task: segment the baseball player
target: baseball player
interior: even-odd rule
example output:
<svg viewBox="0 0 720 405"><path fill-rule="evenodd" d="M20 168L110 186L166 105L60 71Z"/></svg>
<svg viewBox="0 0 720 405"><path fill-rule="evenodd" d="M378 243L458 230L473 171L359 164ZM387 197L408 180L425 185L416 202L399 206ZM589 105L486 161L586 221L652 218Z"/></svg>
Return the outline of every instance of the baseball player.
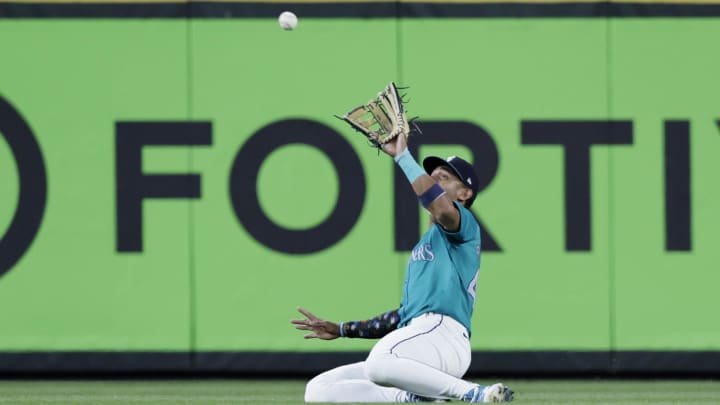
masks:
<svg viewBox="0 0 720 405"><path fill-rule="evenodd" d="M513 391L501 383L483 386L461 379L469 367L471 359L470 339L471 323L480 263L480 227L469 210L478 192L478 177L469 163L458 157L447 158L429 157L423 160L424 171L410 153L405 136L399 136L395 141L381 145L382 150L392 157L405 174L420 202L430 214L431 226L411 252L404 281L400 307L369 320L334 323L317 317L303 308L298 309L306 318L291 321L297 329L311 331L305 338L334 339L339 337L354 338L380 338L365 361L339 367L320 374L307 383L305 394L305 402L428 402L452 399L468 402L510 402L513 398Z"/></svg>

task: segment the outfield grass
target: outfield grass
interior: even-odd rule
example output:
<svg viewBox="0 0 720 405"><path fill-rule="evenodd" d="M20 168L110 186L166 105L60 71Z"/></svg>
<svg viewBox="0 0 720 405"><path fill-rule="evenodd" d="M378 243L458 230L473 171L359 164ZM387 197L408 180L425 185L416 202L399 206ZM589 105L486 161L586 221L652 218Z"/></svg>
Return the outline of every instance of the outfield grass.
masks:
<svg viewBox="0 0 720 405"><path fill-rule="evenodd" d="M171 404L175 403L210 404L302 404L304 381L298 380L186 380L74 381L0 381L0 403L11 404L45 404L49 403L70 404ZM708 381L686 381L576 380L505 380L517 393L515 404L610 404L614 405L635 404L720 404L720 382Z"/></svg>

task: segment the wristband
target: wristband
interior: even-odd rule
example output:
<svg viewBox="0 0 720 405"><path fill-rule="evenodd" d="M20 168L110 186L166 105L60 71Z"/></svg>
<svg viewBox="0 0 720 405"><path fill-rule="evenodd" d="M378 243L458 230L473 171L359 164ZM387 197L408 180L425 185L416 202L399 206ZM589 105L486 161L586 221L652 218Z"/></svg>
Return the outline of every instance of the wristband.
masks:
<svg viewBox="0 0 720 405"><path fill-rule="evenodd" d="M344 332L344 326L345 322L340 322L339 327L339 336L341 337L345 337Z"/></svg>
<svg viewBox="0 0 720 405"><path fill-rule="evenodd" d="M418 197L421 203L426 209L436 200L444 194L445 194L445 191L439 184L435 183L432 186L420 195Z"/></svg>
<svg viewBox="0 0 720 405"><path fill-rule="evenodd" d="M426 173L415 160L410 153L407 147L403 152L393 158L401 169L411 184L419 177Z"/></svg>

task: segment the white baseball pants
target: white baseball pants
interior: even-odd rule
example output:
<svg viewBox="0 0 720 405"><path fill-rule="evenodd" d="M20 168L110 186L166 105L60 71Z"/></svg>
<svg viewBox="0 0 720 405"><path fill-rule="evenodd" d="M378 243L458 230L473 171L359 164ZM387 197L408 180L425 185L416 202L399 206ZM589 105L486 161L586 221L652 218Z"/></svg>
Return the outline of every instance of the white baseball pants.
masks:
<svg viewBox="0 0 720 405"><path fill-rule="evenodd" d="M445 315L426 313L412 320L409 324L390 333L378 341L365 361L339 367L320 374L308 382L305 393L305 402L404 402L408 391L429 398L459 399L476 385L461 379L470 365L471 355L470 343L467 331L462 324Z"/></svg>

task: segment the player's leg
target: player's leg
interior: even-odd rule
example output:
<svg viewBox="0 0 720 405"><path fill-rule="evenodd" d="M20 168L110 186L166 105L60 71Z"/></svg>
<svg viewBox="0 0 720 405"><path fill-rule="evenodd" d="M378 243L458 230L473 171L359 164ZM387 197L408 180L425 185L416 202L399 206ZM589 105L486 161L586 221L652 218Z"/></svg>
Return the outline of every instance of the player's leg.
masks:
<svg viewBox="0 0 720 405"><path fill-rule="evenodd" d="M412 321L410 325L399 329L387 335L377 343L371 352L365 364L365 371L370 380L378 384L393 386L426 397L459 399L478 385L461 379L470 365L471 353L469 340L465 328L455 320L446 316L431 314L427 314Z"/></svg>
<svg viewBox="0 0 720 405"><path fill-rule="evenodd" d="M365 374L364 362L360 362L335 368L317 376L308 382L305 393L305 402L329 402L333 403L348 402L403 402L406 393L396 388L388 387L382 387L370 381Z"/></svg>

